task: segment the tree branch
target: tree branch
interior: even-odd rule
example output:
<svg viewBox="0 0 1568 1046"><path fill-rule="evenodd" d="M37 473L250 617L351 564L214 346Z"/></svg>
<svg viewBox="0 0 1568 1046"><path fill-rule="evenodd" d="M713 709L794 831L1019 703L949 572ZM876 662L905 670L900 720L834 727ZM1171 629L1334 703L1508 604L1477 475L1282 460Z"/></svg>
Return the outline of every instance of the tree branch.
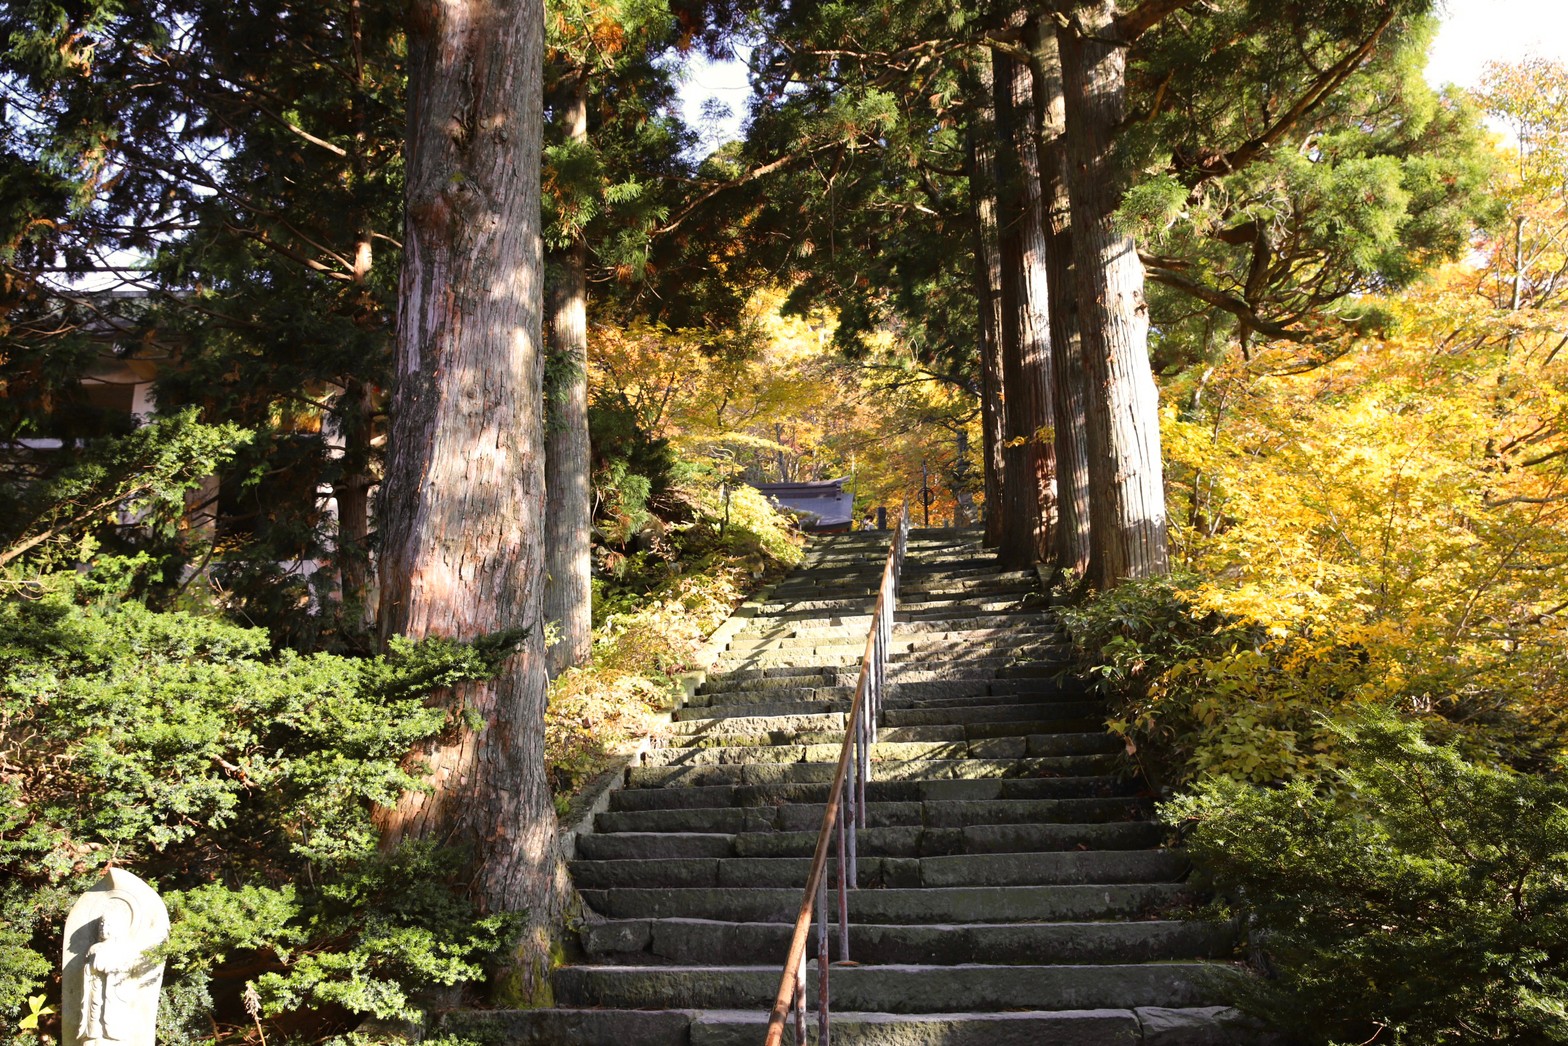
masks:
<svg viewBox="0 0 1568 1046"><path fill-rule="evenodd" d="M730 180L712 185L694 199L664 225L649 232L650 238L669 234L677 229L704 204L722 192L743 186L820 153L852 144L842 140L835 140L821 145L788 153L770 162L754 168Z"/></svg>
<svg viewBox="0 0 1568 1046"><path fill-rule="evenodd" d="M1290 132L1329 95L1354 73L1375 48L1381 37L1395 19L1394 11L1390 10L1361 44L1316 79L1294 104L1260 135L1243 144L1229 153L1199 165L1197 182L1235 171L1248 164ZM1159 0L1146 0L1151 5Z"/></svg>
<svg viewBox="0 0 1568 1046"><path fill-rule="evenodd" d="M1195 4L1199 0L1145 0L1136 7L1116 17L1113 22L1114 34L1123 42L1129 44L1169 15Z"/></svg>
<svg viewBox="0 0 1568 1046"><path fill-rule="evenodd" d="M1313 334L1276 323L1260 316L1251 305L1242 299L1218 290L1162 265L1162 259L1140 252L1140 259L1144 262L1151 280L1180 291L1234 315L1250 328L1268 336L1300 343L1308 343L1317 340Z"/></svg>

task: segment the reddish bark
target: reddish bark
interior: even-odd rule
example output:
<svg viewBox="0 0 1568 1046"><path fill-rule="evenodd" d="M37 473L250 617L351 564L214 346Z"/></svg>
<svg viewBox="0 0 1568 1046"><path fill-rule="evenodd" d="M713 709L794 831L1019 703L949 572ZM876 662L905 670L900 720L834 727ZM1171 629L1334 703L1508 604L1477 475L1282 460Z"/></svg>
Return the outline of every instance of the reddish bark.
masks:
<svg viewBox="0 0 1568 1046"><path fill-rule="evenodd" d="M1144 271L1132 238L1117 229L1114 216L1121 199L1121 180L1112 160L1112 141L1125 113L1125 50L1113 40L1114 0L1091 0L1073 8L1073 30L1059 33L1066 111L1067 173L1082 345L1088 396L1088 445L1093 573L1096 584L1107 588L1125 580L1168 572L1166 521L1159 434L1158 401L1147 352L1149 316L1144 294Z"/></svg>
<svg viewBox="0 0 1568 1046"><path fill-rule="evenodd" d="M492 681L461 686L439 696L454 713L448 732L413 756L428 766L433 791L409 793L379 816L386 845L417 838L460 847L472 856L471 894L484 911L528 911L530 928L497 985L512 1002L546 996L549 935L569 889L556 840L556 818L545 775L543 737L546 679L541 603L543 508L540 155L543 10L541 1L415 0L409 14L407 177L404 250L389 450L380 501L383 635L475 637L503 631L524 634L519 647Z"/></svg>

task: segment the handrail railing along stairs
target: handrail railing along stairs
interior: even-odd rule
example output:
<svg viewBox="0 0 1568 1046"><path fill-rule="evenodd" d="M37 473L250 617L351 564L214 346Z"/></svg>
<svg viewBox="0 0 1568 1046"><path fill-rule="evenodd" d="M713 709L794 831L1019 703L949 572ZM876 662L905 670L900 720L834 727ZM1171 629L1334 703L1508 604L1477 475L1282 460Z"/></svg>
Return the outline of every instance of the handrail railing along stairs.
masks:
<svg viewBox="0 0 1568 1046"><path fill-rule="evenodd" d="M856 829L866 827L866 786L871 774L871 747L875 742L884 693L893 619L910 524L907 500L903 506L882 576L836 770L827 801L779 989L769 1019L765 1046L782 1046L785 1022L792 1011L795 1024L795 1046L806 1046L807 944L814 913L817 929L818 991L818 1046L830 1046L829 1017L830 1012L827 860L836 839L838 961L849 961L848 890L857 889L856 860Z"/></svg>

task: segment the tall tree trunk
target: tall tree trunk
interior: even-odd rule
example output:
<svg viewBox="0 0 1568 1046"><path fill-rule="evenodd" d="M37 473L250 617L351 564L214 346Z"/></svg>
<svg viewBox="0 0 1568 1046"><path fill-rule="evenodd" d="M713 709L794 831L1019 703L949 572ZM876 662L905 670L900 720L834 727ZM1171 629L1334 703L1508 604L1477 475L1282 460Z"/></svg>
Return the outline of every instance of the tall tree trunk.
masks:
<svg viewBox="0 0 1568 1046"><path fill-rule="evenodd" d="M591 649L591 571L590 540L592 503L587 393L586 245L580 233L566 250L557 252L550 267L556 279L551 293L550 356L545 399L547 414L545 468L547 500L544 541L546 572L544 611L546 621L554 623L560 634L547 653L551 675L586 661ZM587 75L572 77L561 109L563 128L569 141L587 144Z"/></svg>
<svg viewBox="0 0 1568 1046"><path fill-rule="evenodd" d="M1058 522L1056 530L1056 560L1059 567L1085 577L1090 569L1090 521L1085 378L1073 257L1071 217L1066 177L1065 104L1062 88L1061 58L1054 27L1050 22L1032 22L1027 37L1030 44L1038 120L1037 126L1046 214L1045 242L1052 356L1052 382L1055 419Z"/></svg>
<svg viewBox="0 0 1568 1046"><path fill-rule="evenodd" d="M341 599L347 619L357 626L368 627L375 622L375 609L370 600L370 564L369 551L372 444L375 405L370 386L356 378L347 381L337 413L344 443L340 477L332 486L338 515L336 551Z"/></svg>
<svg viewBox="0 0 1568 1046"><path fill-rule="evenodd" d="M1057 518L1048 300L1039 158L1035 143L1031 73L1026 65L998 52L994 57L1001 274L1002 334L1005 431L1004 498L1006 505L1000 555L1003 563L1016 569L1052 559Z"/></svg>
<svg viewBox="0 0 1568 1046"><path fill-rule="evenodd" d="M1067 120L1068 186L1088 403L1088 455L1094 579L1103 588L1124 580L1168 572L1166 523L1159 435L1158 400L1147 353L1148 312L1144 294L1144 272L1132 238L1118 231L1113 218L1121 198L1121 178L1110 151L1125 110L1125 50L1113 43L1114 0L1091 0L1075 7L1075 30L1059 33Z"/></svg>
<svg viewBox="0 0 1568 1046"><path fill-rule="evenodd" d="M365 369L373 371L378 360L364 360L359 373L348 378L338 403L337 420L344 442L340 476L332 489L337 507L336 557L339 573L339 592L345 620L357 630L375 628L376 614L370 587L370 491L374 483L372 472L375 401L371 384L363 377ZM366 150L369 144L364 107L365 73L360 0L350 0L348 7L352 88L348 99L354 134L349 154L351 184L356 193L364 193L367 175ZM372 269L374 224L371 214L361 209L357 219L352 276L354 286L363 294Z"/></svg>
<svg viewBox="0 0 1568 1046"><path fill-rule="evenodd" d="M540 195L543 17L542 1L415 0L409 12L405 233L389 451L381 501L382 636L473 638L502 631L523 636L495 680L453 687L438 697L454 713L448 731L412 756L429 767L432 792L410 792L378 815L385 846L416 839L457 846L472 858L469 890L483 911L528 912L528 928L493 985L512 1004L547 1001L550 937L570 890L556 839L556 817L545 774L543 718L547 685L541 608L544 489L541 418L542 262Z"/></svg>
<svg viewBox="0 0 1568 1046"><path fill-rule="evenodd" d="M985 523L984 544L988 547L999 547L1003 528L1004 487L1004 395L1000 336L1001 314L1000 282L1001 272L996 207L995 130L992 71L988 55L981 55L981 95L968 140L968 166L977 308L979 314L983 468Z"/></svg>

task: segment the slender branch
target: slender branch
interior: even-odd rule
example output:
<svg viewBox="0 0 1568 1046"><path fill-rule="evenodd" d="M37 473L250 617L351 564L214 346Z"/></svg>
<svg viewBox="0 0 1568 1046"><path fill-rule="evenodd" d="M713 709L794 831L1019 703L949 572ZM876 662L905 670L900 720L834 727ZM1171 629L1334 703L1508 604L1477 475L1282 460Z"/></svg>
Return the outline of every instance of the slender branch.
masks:
<svg viewBox="0 0 1568 1046"><path fill-rule="evenodd" d="M676 230L704 204L723 192L746 185L823 152L851 144L839 139L821 145L788 153L770 162L751 169L733 179L710 186L682 209L675 217L664 225L651 231L650 237L666 235Z"/></svg>

